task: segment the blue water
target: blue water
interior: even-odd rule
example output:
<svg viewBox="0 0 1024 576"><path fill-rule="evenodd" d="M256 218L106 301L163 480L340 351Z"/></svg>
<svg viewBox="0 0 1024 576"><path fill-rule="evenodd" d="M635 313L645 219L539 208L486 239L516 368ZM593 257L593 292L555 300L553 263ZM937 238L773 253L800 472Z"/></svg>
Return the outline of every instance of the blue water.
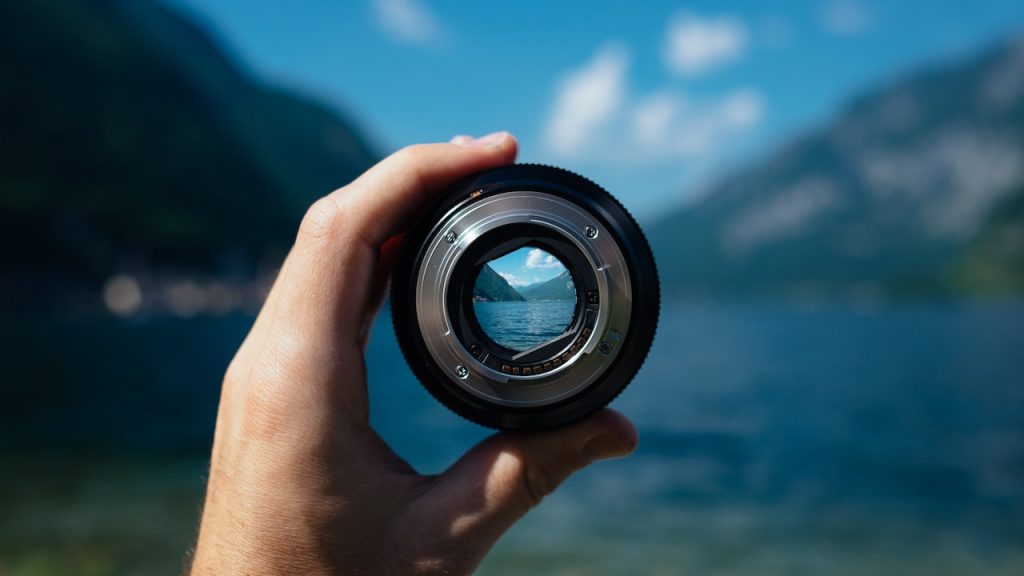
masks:
<svg viewBox="0 0 1024 576"><path fill-rule="evenodd" d="M526 350L560 335L564 332L573 317L575 302L568 300L552 301L496 302L477 302L473 305L477 321L490 338L499 344L516 351Z"/></svg>
<svg viewBox="0 0 1024 576"><path fill-rule="evenodd" d="M633 457L599 464L573 477L505 537L481 568L481 574L1024 574L1024 305L1017 303L902 307L861 310L846 307L796 308L781 305L671 306L665 309L648 362L614 405L637 423L641 444ZM15 350L0 367L6 400L0 406L0 446L22 473L5 479L0 557L60 549L95 534L89 558L106 552L114 566L141 566L132 554L175 556L191 537L222 370L252 321L246 317L184 321L33 324L8 332L4 350ZM490 432L451 415L422 389L402 362L386 314L371 337L367 358L372 421L387 441L422 472L438 472ZM72 467L57 457L36 473L19 458L62 451L138 463L144 471L111 473L109 464ZM131 522L139 509L185 515L182 532L150 539ZM164 478L161 489L142 488L138 478ZM152 501L155 493L175 495L163 509ZM66 510L90 511L69 520Z"/></svg>
<svg viewBox="0 0 1024 576"><path fill-rule="evenodd" d="M484 567L502 573L585 574L735 574L1024 573L1024 307L1017 305L901 308L863 311L841 307L816 309L746 305L727 307L676 307L665 310L648 363L614 405L634 420L640 432L640 449L629 459L603 463L575 477L510 533ZM383 362L391 351L385 335L370 352L371 388L382 433L423 470L438 471L481 435L474 427L457 422L434 403L410 399L400 370ZM410 406L420 427L407 425Z"/></svg>

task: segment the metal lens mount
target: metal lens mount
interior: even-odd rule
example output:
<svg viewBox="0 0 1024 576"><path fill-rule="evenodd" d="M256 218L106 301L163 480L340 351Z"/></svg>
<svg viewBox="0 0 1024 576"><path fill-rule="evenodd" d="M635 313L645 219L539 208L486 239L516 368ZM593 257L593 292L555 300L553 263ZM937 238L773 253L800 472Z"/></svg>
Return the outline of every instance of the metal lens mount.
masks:
<svg viewBox="0 0 1024 576"><path fill-rule="evenodd" d="M482 172L449 188L428 208L407 236L395 265L391 298L393 323L403 354L420 381L442 403L461 416L485 426L509 429L543 429L567 424L600 409L621 392L644 361L655 333L659 303L659 287L652 253L637 223L612 196L591 181L562 169L537 165L511 165ZM493 341L477 320L473 306L473 285L484 264L527 245L542 249L565 264L576 290L575 308L569 325L561 335L523 351L512 350Z"/></svg>

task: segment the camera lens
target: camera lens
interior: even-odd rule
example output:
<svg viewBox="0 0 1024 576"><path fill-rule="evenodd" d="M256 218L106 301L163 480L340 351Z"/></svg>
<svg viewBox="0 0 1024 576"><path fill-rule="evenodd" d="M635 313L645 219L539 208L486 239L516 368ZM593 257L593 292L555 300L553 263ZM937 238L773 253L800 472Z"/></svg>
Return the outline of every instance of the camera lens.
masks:
<svg viewBox="0 0 1024 576"><path fill-rule="evenodd" d="M612 196L596 184L576 174L552 166L509 165L479 173L449 188L428 207L406 237L395 265L391 301L394 326L401 349L414 373L431 394L457 414L485 426L507 429L541 429L565 425L602 408L623 390L643 363L655 333L659 306L659 286L652 252L637 223Z"/></svg>

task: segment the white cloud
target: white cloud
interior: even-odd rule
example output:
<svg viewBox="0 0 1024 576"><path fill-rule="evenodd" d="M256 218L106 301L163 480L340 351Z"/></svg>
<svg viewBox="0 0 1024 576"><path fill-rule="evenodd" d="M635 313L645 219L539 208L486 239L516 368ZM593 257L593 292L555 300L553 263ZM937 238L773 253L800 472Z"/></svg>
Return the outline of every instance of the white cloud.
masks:
<svg viewBox="0 0 1024 576"><path fill-rule="evenodd" d="M405 43L421 45L432 45L437 43L443 35L443 28L439 20L418 0L373 0L373 7L376 18L382 29L395 39Z"/></svg>
<svg viewBox="0 0 1024 576"><path fill-rule="evenodd" d="M621 106L625 95L625 81L628 64L627 54L621 46L609 43L599 50L588 64L579 69L567 72L558 83L554 104L546 126L545 134L548 147L557 153L569 156L581 153L596 131L607 121L615 115Z"/></svg>
<svg viewBox="0 0 1024 576"><path fill-rule="evenodd" d="M764 115L763 97L755 90L747 88L732 91L719 98L694 102L687 100L683 95L665 91L656 93L639 101L632 110L628 132L632 140L630 148L637 162L650 162L681 158L694 160L718 150L730 139L758 124Z"/></svg>
<svg viewBox="0 0 1024 576"><path fill-rule="evenodd" d="M557 258L552 255L547 253L540 249L534 248L529 251L525 263L525 268L530 269L538 268L549 269L562 268L563 264Z"/></svg>
<svg viewBox="0 0 1024 576"><path fill-rule="evenodd" d="M669 132L672 127L674 121L686 104L685 100L681 97L674 97L666 92L654 94L637 104L633 112L632 127L634 136L641 145L655 145L672 136Z"/></svg>
<svg viewBox="0 0 1024 576"><path fill-rule="evenodd" d="M721 106L722 123L729 128L744 128L756 124L763 116L763 101L759 92L749 89L741 89L730 94L722 101Z"/></svg>
<svg viewBox="0 0 1024 576"><path fill-rule="evenodd" d="M828 0L824 6L822 18L825 29L834 34L842 36L853 36L865 32L870 26L872 22L872 15L870 10L862 3L852 0Z"/></svg>
<svg viewBox="0 0 1024 576"><path fill-rule="evenodd" d="M534 278L533 280L522 278L506 272L499 272L499 275L505 279L511 287L520 287L527 286L537 282L540 279Z"/></svg>
<svg viewBox="0 0 1024 576"><path fill-rule="evenodd" d="M664 51L665 62L669 69L680 75L693 76L716 68L738 59L746 50L748 39L747 29L739 20L728 16L706 18L694 14L684 13L674 17L668 28Z"/></svg>
<svg viewBox="0 0 1024 576"><path fill-rule="evenodd" d="M731 142L756 127L765 115L764 99L759 91L751 88L737 88L710 97L690 98L677 89L665 88L638 94L627 91L629 68L624 49L613 44L601 47L586 65L563 76L546 126L547 146L553 152L574 161L586 161L638 166L684 160L695 163L712 159L723 150L728 150Z"/></svg>

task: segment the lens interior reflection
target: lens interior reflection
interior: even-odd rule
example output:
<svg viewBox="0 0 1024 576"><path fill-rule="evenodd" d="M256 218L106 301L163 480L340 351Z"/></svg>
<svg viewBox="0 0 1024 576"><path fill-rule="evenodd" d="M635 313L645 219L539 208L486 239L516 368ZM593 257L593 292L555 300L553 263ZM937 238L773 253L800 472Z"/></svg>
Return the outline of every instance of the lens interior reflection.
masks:
<svg viewBox="0 0 1024 576"><path fill-rule="evenodd" d="M561 260L540 248L527 246L490 261L482 267L475 281L472 298L474 311L478 324L493 342L517 352L527 350L563 334L572 321L576 303L576 288L571 275Z"/></svg>

